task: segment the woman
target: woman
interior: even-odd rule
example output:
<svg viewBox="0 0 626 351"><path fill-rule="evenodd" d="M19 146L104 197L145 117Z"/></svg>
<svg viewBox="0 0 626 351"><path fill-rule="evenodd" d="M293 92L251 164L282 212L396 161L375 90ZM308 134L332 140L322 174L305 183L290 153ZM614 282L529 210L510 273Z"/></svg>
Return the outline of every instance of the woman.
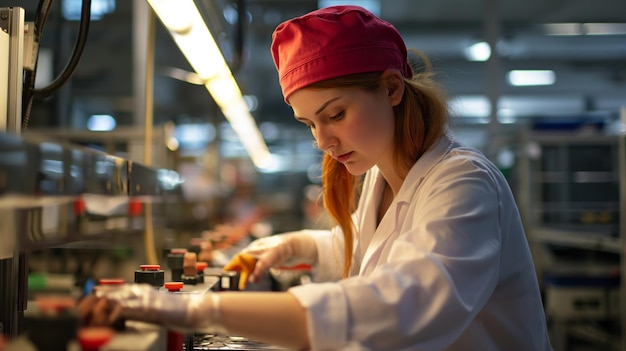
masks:
<svg viewBox="0 0 626 351"><path fill-rule="evenodd" d="M412 72L404 42L394 27L360 7L340 6L317 10L279 25L273 34L272 51L285 102L293 108L295 118L308 126L323 153L323 192L325 207L338 225L330 231L301 231L277 235L255 241L243 251L258 258L250 281L256 281L269 267L301 263L313 263L316 279L327 278L330 282L301 285L284 292L240 292L177 296L155 293L152 289L134 286L98 294L108 301L116 301L117 313L126 317L167 324L186 330L213 330L298 349L429 350L550 350L543 308L532 260L516 205L507 182L497 168L478 151L458 144L447 129L446 99L428 72Z"/></svg>

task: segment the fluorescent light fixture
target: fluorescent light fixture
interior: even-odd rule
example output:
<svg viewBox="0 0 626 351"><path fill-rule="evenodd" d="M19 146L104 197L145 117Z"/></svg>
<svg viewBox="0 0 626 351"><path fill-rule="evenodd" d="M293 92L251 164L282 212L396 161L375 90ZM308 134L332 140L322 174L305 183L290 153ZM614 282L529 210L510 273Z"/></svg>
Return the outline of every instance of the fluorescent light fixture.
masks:
<svg viewBox="0 0 626 351"><path fill-rule="evenodd" d="M626 23L584 23L583 26L585 34L590 35L626 35Z"/></svg>
<svg viewBox="0 0 626 351"><path fill-rule="evenodd" d="M598 35L626 35L626 23L549 23L543 25L545 33L548 35L563 36Z"/></svg>
<svg viewBox="0 0 626 351"><path fill-rule="evenodd" d="M543 25L545 33L548 35L565 36L574 36L583 34L581 24L579 23L551 23Z"/></svg>
<svg viewBox="0 0 626 351"><path fill-rule="evenodd" d="M90 116L87 122L87 128L92 131L109 131L113 130L116 126L116 120L110 115L104 115L94 115Z"/></svg>
<svg viewBox="0 0 626 351"><path fill-rule="evenodd" d="M468 95L464 96L458 96L453 98L448 102L453 115L459 117L489 117L491 109L491 104L487 97L482 95Z"/></svg>
<svg viewBox="0 0 626 351"><path fill-rule="evenodd" d="M556 80L556 76L554 71L550 70L512 70L508 73L507 77L509 84L513 86L530 86L553 85Z"/></svg>
<svg viewBox="0 0 626 351"><path fill-rule="evenodd" d="M147 0L151 7L170 33L181 51L204 84L226 118L232 126L256 167L262 169L271 165L272 159L269 150L260 133L237 84L215 40L203 19L198 9L192 0Z"/></svg>
<svg viewBox="0 0 626 351"><path fill-rule="evenodd" d="M464 49L464 54L467 60L472 61L486 61L490 58L491 54L491 46L486 42L482 41L473 44L469 46Z"/></svg>

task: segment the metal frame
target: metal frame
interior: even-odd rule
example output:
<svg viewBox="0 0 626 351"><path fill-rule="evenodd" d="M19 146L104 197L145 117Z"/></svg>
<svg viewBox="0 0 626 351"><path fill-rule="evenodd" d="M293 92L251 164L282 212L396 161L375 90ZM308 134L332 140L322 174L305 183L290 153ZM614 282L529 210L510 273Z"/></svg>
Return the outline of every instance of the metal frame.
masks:
<svg viewBox="0 0 626 351"><path fill-rule="evenodd" d="M0 130L16 133L20 133L21 129L22 106L23 66L24 40L24 9L17 7L0 8L0 29L9 35L8 66L8 72L6 72L8 78L7 97L7 107L6 120L0 120Z"/></svg>
<svg viewBox="0 0 626 351"><path fill-rule="evenodd" d="M8 35L8 48L3 48L0 53L7 56L2 58L6 64L1 65L9 71L0 73L4 78L0 84L6 84L4 93L0 97L7 104L2 104L3 110L0 114L0 130L18 134L21 133L23 69L24 35L24 9L17 7L1 7L0 12L0 35ZM0 334L11 336L16 336L22 321L25 307L23 279L19 279L20 275L24 274L25 260L19 252L19 246L15 240L11 241L7 240L3 236L15 237L17 232L21 229L20 218L11 210L3 210L1 214L4 218L0 226L0 237L6 245L12 245L11 249L6 247L0 258L0 301L1 305L0 312Z"/></svg>
<svg viewBox="0 0 626 351"><path fill-rule="evenodd" d="M619 209L620 217L619 236L621 243L620 269L621 273L620 280L620 303L622 330L622 350L626 350L626 263L626 189L626 105L620 109L621 134L618 139L618 157L619 181Z"/></svg>

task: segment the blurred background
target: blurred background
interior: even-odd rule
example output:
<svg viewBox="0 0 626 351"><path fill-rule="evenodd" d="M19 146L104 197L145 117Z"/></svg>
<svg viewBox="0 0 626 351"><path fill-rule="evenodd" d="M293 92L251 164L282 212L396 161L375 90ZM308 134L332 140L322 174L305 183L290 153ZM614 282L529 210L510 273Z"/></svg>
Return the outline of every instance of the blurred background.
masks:
<svg viewBox="0 0 626 351"><path fill-rule="evenodd" d="M622 139L626 120L626 2L622 0L524 0L386 0L341 1L281 0L194 0L239 88L253 127L259 134L261 143L246 145L244 136L208 87L206 81L177 44L164 19L151 17L151 8L147 1L92 0L88 34L80 60L70 80L50 95L33 99L19 134L83 146L163 170L160 175L176 185L148 211L154 211L154 241L157 260L162 260L168 248L184 246L221 224L246 229L227 244L222 260L256 237L305 227L326 228L328 224L319 200L320 155L307 128L296 122L283 99L269 50L272 32L279 23L323 6L357 3L395 25L410 48L426 53L449 96L452 128L462 142L478 148L494 161L510 181L524 219L546 303L555 350L621 350L621 310L624 298L621 286L623 240L620 218L625 206L626 155ZM105 240L30 240L7 258L28 251L30 271L70 275L81 284L90 277L132 274L132 267L146 261L144 228L128 238L126 221L110 236L107 230L97 230ZM60 0L51 5L39 41L35 89L49 85L67 64L80 34L82 0ZM0 0L0 7L23 7L25 21L35 21L42 0ZM58 233L57 208L43 211L43 233ZM90 218L92 224L111 214L102 211ZM263 154L256 159L250 155L255 150Z"/></svg>

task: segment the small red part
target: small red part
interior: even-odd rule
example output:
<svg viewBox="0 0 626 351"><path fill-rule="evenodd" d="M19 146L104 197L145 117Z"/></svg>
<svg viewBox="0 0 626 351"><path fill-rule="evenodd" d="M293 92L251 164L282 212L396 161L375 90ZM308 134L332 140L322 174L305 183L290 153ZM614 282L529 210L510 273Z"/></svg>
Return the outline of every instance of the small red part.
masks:
<svg viewBox="0 0 626 351"><path fill-rule="evenodd" d="M126 282L122 279L116 278L103 278L99 280L99 285L121 285L125 283Z"/></svg>
<svg viewBox="0 0 626 351"><path fill-rule="evenodd" d="M144 265L140 265L140 269L143 271L155 271L160 269L160 265L152 265L146 264Z"/></svg>
<svg viewBox="0 0 626 351"><path fill-rule="evenodd" d="M198 273L200 273L204 271L208 266L208 263L203 261L200 261L196 263L196 269Z"/></svg>
<svg viewBox="0 0 626 351"><path fill-rule="evenodd" d="M183 282L166 282L164 285L164 286L169 292L173 292L180 291L183 287Z"/></svg>
<svg viewBox="0 0 626 351"><path fill-rule="evenodd" d="M80 197L73 202L73 210L75 215L79 216L83 215L86 211L86 205L84 199L81 197Z"/></svg>
<svg viewBox="0 0 626 351"><path fill-rule="evenodd" d="M112 339L114 335L113 329L106 327L85 327L78 330L77 337L82 350L85 351L94 351L98 350Z"/></svg>
<svg viewBox="0 0 626 351"><path fill-rule="evenodd" d="M133 217L137 217L141 215L142 211L142 204L140 201L136 200L130 200L128 204L128 212L129 216Z"/></svg>

